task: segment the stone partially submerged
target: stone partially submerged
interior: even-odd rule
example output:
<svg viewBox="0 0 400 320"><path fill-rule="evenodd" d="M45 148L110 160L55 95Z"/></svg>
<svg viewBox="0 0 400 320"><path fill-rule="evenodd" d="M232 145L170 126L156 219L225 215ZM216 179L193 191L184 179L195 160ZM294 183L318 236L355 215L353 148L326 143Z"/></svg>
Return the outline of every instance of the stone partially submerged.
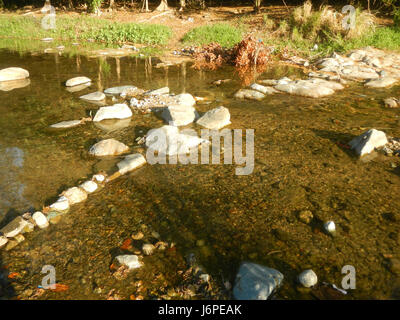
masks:
<svg viewBox="0 0 400 320"><path fill-rule="evenodd" d="M201 118L197 120L197 124L198 124L206 128L213 130L218 130L230 124L231 124L230 118L230 114L228 109L222 106L219 107L211 110L205 113Z"/></svg>
<svg viewBox="0 0 400 320"><path fill-rule="evenodd" d="M91 83L91 79L87 78L89 77L82 76L78 76L80 77L75 77L70 79L66 81L65 85L68 87L72 87L80 85L87 84Z"/></svg>
<svg viewBox="0 0 400 320"><path fill-rule="evenodd" d="M93 120L95 122L101 121L107 119L124 119L129 118L132 116L132 112L130 108L125 104L114 104L116 105L102 107L98 110Z"/></svg>
<svg viewBox="0 0 400 320"><path fill-rule="evenodd" d="M355 138L349 142L349 146L360 156L370 153L376 148L382 147L388 143L388 141L385 133L381 131L374 129L370 129L361 135Z"/></svg>
<svg viewBox="0 0 400 320"><path fill-rule="evenodd" d="M384 78L377 79L369 81L365 84L366 87L373 88L386 88L391 86L395 84L398 80L393 78L388 77L384 77Z"/></svg>
<svg viewBox="0 0 400 320"><path fill-rule="evenodd" d="M160 154L172 156L172 155L183 154L189 153L192 148L198 147L202 143L206 143L210 141L200 138L196 135L193 135L184 133L180 133L179 129L174 126L166 125L160 128L150 130L147 135L146 140L146 145L150 151ZM148 162L149 160L148 156L147 158Z"/></svg>
<svg viewBox="0 0 400 320"><path fill-rule="evenodd" d="M129 147L122 143L114 139L106 139L97 143L90 148L89 152L91 155L98 156L112 156L121 154L127 152L129 149Z"/></svg>
<svg viewBox="0 0 400 320"><path fill-rule="evenodd" d="M67 199L70 205L76 204L86 200L87 198L87 193L82 189L78 187L72 187L65 191L62 195L63 196Z"/></svg>
<svg viewBox="0 0 400 320"><path fill-rule="evenodd" d="M123 95L130 91L136 90L138 88L136 87L131 85L127 85L125 86L121 86L109 88L105 90L104 91L105 94L110 95Z"/></svg>
<svg viewBox="0 0 400 320"><path fill-rule="evenodd" d="M336 90L341 90L345 88L342 85L336 82L328 81L321 79L311 79L307 80L300 80L292 81L286 84L279 84L274 87L277 90L291 94L315 98L323 97L334 94Z"/></svg>
<svg viewBox="0 0 400 320"><path fill-rule="evenodd" d="M74 127L79 125L83 123L85 121L81 120L72 120L68 121L63 121L49 126L52 128L60 129Z"/></svg>
<svg viewBox="0 0 400 320"><path fill-rule="evenodd" d="M139 260L138 256L136 255L120 255L116 257L116 259L121 265L125 265L126 266L131 270L139 268L143 265L142 264Z"/></svg>
<svg viewBox="0 0 400 320"><path fill-rule="evenodd" d="M177 126L183 126L187 125L191 123L196 119L197 115L197 113L194 107L186 105L181 105L177 104L179 105L171 105L164 109L161 115L164 120L170 125Z"/></svg>
<svg viewBox="0 0 400 320"><path fill-rule="evenodd" d="M13 220L1 229L0 230L0 234L4 235L5 237L10 238L14 237L23 232L26 227L28 227L29 222L19 216Z"/></svg>
<svg viewBox="0 0 400 320"><path fill-rule="evenodd" d="M7 68L0 70L0 82L4 81L8 81L19 80L24 79L29 77L29 73L27 70L17 67L11 67Z"/></svg>
<svg viewBox="0 0 400 320"><path fill-rule="evenodd" d="M280 272L274 269L253 263L247 262L242 263L236 276L235 285L233 291L234 298L238 300L266 300L277 287L279 287L284 277Z"/></svg>
<svg viewBox="0 0 400 320"><path fill-rule="evenodd" d="M102 92L98 92L100 91L96 92L95 92L80 96L80 99L91 101L101 101L105 99L105 94Z"/></svg>
<svg viewBox="0 0 400 320"><path fill-rule="evenodd" d="M254 83L249 87L252 89L260 92L266 95L269 95L279 93L279 91L278 91L272 87L268 86L264 86L256 83Z"/></svg>
<svg viewBox="0 0 400 320"><path fill-rule="evenodd" d="M258 91L249 89L241 89L235 93L234 96L235 98L240 99L246 99L255 100L259 101L265 98L265 95L262 93Z"/></svg>
<svg viewBox="0 0 400 320"><path fill-rule="evenodd" d="M119 171L120 174L122 175L146 164L146 160L143 155L142 155L138 153L134 154L131 154L127 156L123 160L118 163L117 164Z"/></svg>

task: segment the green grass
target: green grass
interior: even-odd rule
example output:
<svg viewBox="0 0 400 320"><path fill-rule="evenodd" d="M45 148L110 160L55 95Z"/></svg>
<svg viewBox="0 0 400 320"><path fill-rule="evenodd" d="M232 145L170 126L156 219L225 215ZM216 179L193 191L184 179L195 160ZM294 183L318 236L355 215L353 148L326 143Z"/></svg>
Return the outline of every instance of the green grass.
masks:
<svg viewBox="0 0 400 320"><path fill-rule="evenodd" d="M222 47L226 48L230 48L242 40L242 31L235 27L225 23L220 23L207 26L201 26L193 29L184 35L182 42L186 44L197 45L205 45L214 42L219 43Z"/></svg>
<svg viewBox="0 0 400 320"><path fill-rule="evenodd" d="M41 26L41 22L38 18L30 17L10 16L0 15L0 37L27 39L40 39L46 37L52 37L58 40L69 40L74 41L92 39L103 42L112 43L118 43L127 42L158 45L165 44L172 36L172 32L169 27L152 24L118 23L112 22L108 20L85 16L75 17L65 17L58 15L56 18L56 28L53 30L44 30Z"/></svg>

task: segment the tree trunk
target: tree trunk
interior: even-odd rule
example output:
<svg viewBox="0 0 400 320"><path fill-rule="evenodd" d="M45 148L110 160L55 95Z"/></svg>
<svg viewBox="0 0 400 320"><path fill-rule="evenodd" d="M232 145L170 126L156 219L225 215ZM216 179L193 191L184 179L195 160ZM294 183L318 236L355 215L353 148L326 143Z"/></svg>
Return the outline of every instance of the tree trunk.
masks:
<svg viewBox="0 0 400 320"><path fill-rule="evenodd" d="M114 6L114 0L110 0L109 3L109 8L113 8Z"/></svg>
<svg viewBox="0 0 400 320"><path fill-rule="evenodd" d="M186 0L180 0L180 7L179 11L183 11L185 9L186 5Z"/></svg>
<svg viewBox="0 0 400 320"><path fill-rule="evenodd" d="M157 11L165 11L169 10L169 9L168 5L167 0L161 0L161 2L159 6L154 10Z"/></svg>
<svg viewBox="0 0 400 320"><path fill-rule="evenodd" d="M262 0L254 0L254 12L258 14L259 13L260 13L261 4Z"/></svg>

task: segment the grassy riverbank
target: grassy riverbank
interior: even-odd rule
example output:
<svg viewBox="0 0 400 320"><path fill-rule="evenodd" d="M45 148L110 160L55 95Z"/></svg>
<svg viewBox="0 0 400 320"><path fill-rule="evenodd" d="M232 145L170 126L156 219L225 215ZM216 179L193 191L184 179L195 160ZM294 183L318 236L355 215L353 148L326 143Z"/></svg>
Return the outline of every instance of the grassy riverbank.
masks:
<svg viewBox="0 0 400 320"><path fill-rule="evenodd" d="M116 43L130 42L135 43L157 45L164 45L172 36L172 32L170 28L166 26L155 24L123 23L119 23L104 19L86 16L71 17L58 15L55 21L56 29L48 30L43 29L41 23L43 17L39 17L3 15L0 18L0 37L26 39L39 39L47 37L51 37L58 40L71 41L87 40L92 39L99 42Z"/></svg>

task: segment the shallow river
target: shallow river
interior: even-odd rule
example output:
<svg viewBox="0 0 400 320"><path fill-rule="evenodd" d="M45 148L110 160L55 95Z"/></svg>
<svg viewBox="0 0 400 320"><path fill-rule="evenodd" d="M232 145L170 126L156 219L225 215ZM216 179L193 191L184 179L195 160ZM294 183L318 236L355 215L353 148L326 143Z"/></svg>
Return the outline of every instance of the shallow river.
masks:
<svg viewBox="0 0 400 320"><path fill-rule="evenodd" d="M197 104L196 109L201 112L223 105L229 109L232 123L230 129L255 129L255 166L251 175L235 176L236 165L149 165L116 180L82 204L74 205L61 221L47 229L25 234L26 240L10 251L0 251L0 269L20 275L10 282L4 296L30 298L44 276L40 272L44 265L54 265L57 271L57 282L69 285L68 291L44 293L39 299L105 299L113 288L123 300L139 294L146 299L157 298L179 283L178 271L185 269L187 254L194 253L197 260L222 288L224 280L232 284L240 261L252 261L280 270L286 278L274 298L281 299L333 298L320 290L303 290L296 284L296 277L302 270L311 268L317 273L320 283L327 282L341 287L343 265L353 265L356 271L356 289L350 289L344 299L373 298L381 299L400 298L400 279L390 267L389 258L399 258L400 196L400 158L377 154L363 162L344 146L355 136L371 128L383 130L390 136L400 137L399 110L383 108L382 98L399 95L399 87L383 90L366 90L360 85L352 85L331 97L320 99L301 98L282 94L271 96L260 102L234 100L232 96L241 84L231 67L211 72L196 71L188 64L156 69L157 59L128 57L120 58L91 58L53 54L20 54L2 49L0 53L0 69L12 66L22 67L30 71L30 85L0 94L0 227L27 210L38 210L54 201L62 190L77 185L98 172L112 170L121 157L101 161L88 155L88 148L98 140L112 137L126 144L134 151L144 152L135 141L150 129L162 126L164 122L154 115L135 115L128 121L100 126L90 122L77 127L59 131L48 129L49 125L65 120L79 119L95 113L99 106L78 99L81 95L119 85L134 85L145 90L168 86L174 94L185 92L212 100L211 104ZM126 280L118 280L111 276L109 269L112 259L125 239L139 230L146 232L156 231L164 241L175 243L175 249L157 253L144 259L144 267L134 272ZM85 75L93 80L91 87L78 92L68 92L62 82L77 75ZM277 79L285 76L302 77L300 70L277 65L270 68L260 79ZM328 220L336 221L337 235L333 237L323 233L322 223ZM309 210L315 215L311 224L302 223L298 214L303 210ZM217 87L211 83L215 80L228 78L235 80ZM140 280L144 289L138 289Z"/></svg>

